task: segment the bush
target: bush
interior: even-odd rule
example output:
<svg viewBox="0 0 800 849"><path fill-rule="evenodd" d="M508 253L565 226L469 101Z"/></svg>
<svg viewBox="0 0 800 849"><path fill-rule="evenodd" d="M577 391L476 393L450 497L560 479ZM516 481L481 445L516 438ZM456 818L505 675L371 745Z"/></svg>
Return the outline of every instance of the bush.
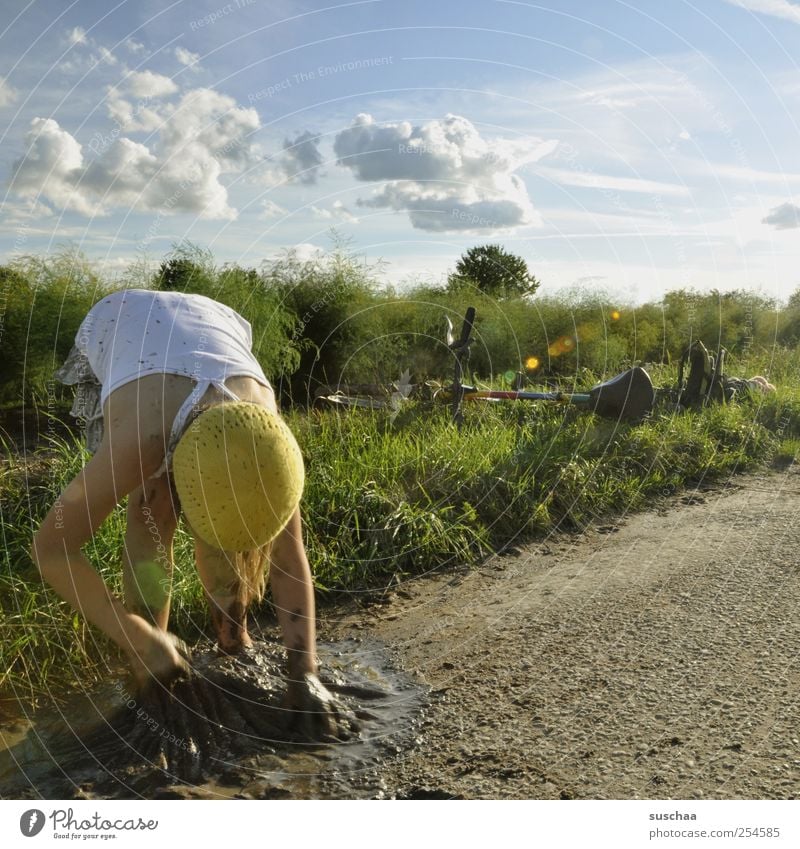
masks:
<svg viewBox="0 0 800 849"><path fill-rule="evenodd" d="M289 252L281 259L265 265L261 277L265 291L275 294L294 320L290 343L299 350L299 366L289 376L283 387L286 397L303 404L313 397L314 390L322 385L379 379L388 369L393 353L381 312L381 300L377 293L376 268L363 263L338 245L330 255L301 261L294 252Z"/></svg>
<svg viewBox="0 0 800 849"><path fill-rule="evenodd" d="M50 257L41 258L26 256L0 268L0 290L4 297L5 313L0 329L0 403L20 405L32 404L35 397L49 394L47 388L55 370L63 363L72 346L80 324L88 311L109 289L99 278L87 260L79 252L68 250Z"/></svg>

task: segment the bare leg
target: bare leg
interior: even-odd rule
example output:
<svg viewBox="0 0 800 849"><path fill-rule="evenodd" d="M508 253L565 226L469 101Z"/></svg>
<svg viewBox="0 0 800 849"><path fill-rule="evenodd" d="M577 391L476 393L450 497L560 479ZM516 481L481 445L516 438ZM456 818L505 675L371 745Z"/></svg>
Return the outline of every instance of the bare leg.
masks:
<svg viewBox="0 0 800 849"><path fill-rule="evenodd" d="M104 413L106 432L97 453L62 492L34 536L32 555L44 579L75 609L125 651L138 681L145 685L153 676L166 679L184 668L185 664L166 634L126 608L110 591L81 550L112 510L123 498L146 484L162 462L164 440L160 408L154 402L161 396L145 391L145 386L159 390L157 383L144 379L121 387L106 402Z"/></svg>
<svg viewBox="0 0 800 849"><path fill-rule="evenodd" d="M167 474L163 474L157 478L150 478L140 487L129 495L123 564L123 580L126 608L150 621L163 630L167 630L174 561L172 543L177 524L177 517Z"/></svg>

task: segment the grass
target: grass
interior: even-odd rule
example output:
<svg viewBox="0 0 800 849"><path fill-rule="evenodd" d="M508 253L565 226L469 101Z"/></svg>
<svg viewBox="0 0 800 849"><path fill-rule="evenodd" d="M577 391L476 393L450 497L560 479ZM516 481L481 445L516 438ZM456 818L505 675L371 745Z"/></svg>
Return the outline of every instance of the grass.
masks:
<svg viewBox="0 0 800 849"><path fill-rule="evenodd" d="M641 425L618 424L566 407L547 404L473 404L466 408L466 426L456 431L445 408L411 403L395 418L380 412L290 414L289 419L307 458L307 487L304 500L308 552L319 589L324 595L365 592L406 577L477 560L490 552L561 529L578 529L595 519L642 508L654 499L689 484L722 478L767 462L794 457L800 444L800 393L785 388L770 398L682 413L662 409ZM0 565L0 695L31 704L76 683L91 684L121 662L108 643L40 582L28 555L32 534L61 489L86 460L83 450L73 439L52 437L38 452L21 459L6 446L0 477L0 531L4 548ZM202 592L192 564L191 538L180 528L175 543L177 565L172 627L191 642L207 630ZM92 563L117 592L125 510L120 506L103 526L87 550Z"/></svg>

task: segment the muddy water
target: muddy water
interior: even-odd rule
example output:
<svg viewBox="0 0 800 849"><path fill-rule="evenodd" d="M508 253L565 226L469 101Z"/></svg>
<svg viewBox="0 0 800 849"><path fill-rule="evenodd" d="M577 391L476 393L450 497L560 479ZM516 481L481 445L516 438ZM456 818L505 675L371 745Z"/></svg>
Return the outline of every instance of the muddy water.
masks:
<svg viewBox="0 0 800 849"><path fill-rule="evenodd" d="M62 709L44 709L29 721L0 725L0 798L380 798L390 794L381 777L388 763L411 752L417 746L426 700L425 688L395 667L383 645L356 638L319 646L320 677L354 721L354 729L344 742L321 744L302 739L280 724L280 711L282 651L276 644L260 643L244 662L218 656L209 648L194 651L193 665L205 682L224 682L224 700L211 703L195 699L189 711L189 697L178 699L180 706L167 715L133 697L120 681L70 700ZM248 708L228 713L226 700L235 692ZM242 719L257 717L248 724Z"/></svg>

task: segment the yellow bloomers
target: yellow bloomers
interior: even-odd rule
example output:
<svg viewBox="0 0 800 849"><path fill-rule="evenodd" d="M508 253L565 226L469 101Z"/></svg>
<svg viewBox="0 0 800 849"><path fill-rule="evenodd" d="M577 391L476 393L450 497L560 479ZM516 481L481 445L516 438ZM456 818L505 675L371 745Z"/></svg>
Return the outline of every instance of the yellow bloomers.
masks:
<svg viewBox="0 0 800 849"><path fill-rule="evenodd" d="M304 467L301 452L293 435L280 416L264 408L248 402L221 403L203 412L189 427L176 446L172 463L175 484L185 515L194 532L210 545L229 551L242 551L257 548L271 541L285 526L299 505L304 485Z"/></svg>

